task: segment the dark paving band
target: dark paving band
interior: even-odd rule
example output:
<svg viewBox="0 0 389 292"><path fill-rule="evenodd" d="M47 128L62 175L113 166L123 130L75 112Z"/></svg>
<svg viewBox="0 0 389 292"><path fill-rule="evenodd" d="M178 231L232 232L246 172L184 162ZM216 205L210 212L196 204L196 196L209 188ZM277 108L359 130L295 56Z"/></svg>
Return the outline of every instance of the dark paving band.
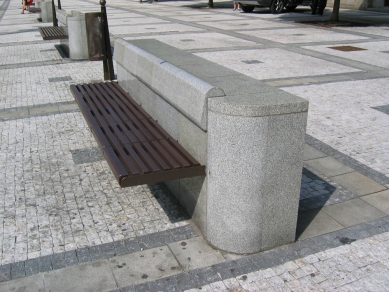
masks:
<svg viewBox="0 0 389 292"><path fill-rule="evenodd" d="M2 282L53 270L56 270L80 264L127 254L166 245L171 243L196 237L199 237L191 225L187 225L173 229L147 235L137 237L134 239L127 239L85 248L49 255L5 265L0 266L0 282Z"/></svg>
<svg viewBox="0 0 389 292"><path fill-rule="evenodd" d="M249 273L270 268L329 249L352 243L353 241L362 239L389 231L389 215L377 220L364 223L327 234L307 239L269 251L248 256L237 260L233 260L217 264L209 267L196 269L176 275L153 281L137 285L122 288L111 292L136 292L145 291L149 292L158 291L183 291L194 288L200 288L201 286L231 278L242 276Z"/></svg>

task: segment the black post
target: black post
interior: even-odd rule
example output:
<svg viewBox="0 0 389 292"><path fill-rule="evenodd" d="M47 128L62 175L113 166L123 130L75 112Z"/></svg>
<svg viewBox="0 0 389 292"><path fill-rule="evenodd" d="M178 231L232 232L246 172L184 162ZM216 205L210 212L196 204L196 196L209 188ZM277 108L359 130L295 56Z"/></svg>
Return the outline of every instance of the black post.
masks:
<svg viewBox="0 0 389 292"><path fill-rule="evenodd" d="M58 0L58 9L61 10L62 9L61 6L61 2L62 1Z"/></svg>
<svg viewBox="0 0 389 292"><path fill-rule="evenodd" d="M55 7L54 0L52 0L52 8L53 22L53 26L58 26L58 22L56 16L56 12Z"/></svg>
<svg viewBox="0 0 389 292"><path fill-rule="evenodd" d="M104 80L114 80L114 74L112 56L110 41L108 26L106 10L106 1L104 0L100 0L102 17L103 33L103 39L105 50L105 54L106 58L103 60Z"/></svg>

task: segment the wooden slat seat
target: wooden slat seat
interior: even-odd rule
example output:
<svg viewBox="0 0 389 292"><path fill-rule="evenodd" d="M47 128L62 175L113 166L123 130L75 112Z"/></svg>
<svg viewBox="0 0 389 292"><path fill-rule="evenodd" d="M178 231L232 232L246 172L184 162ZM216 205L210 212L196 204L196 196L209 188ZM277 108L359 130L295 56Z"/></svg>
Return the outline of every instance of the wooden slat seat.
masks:
<svg viewBox="0 0 389 292"><path fill-rule="evenodd" d="M64 28L57 26L52 26L48 27L41 27L40 26L39 31L44 41L45 40L64 39L68 39L68 35L65 31Z"/></svg>
<svg viewBox="0 0 389 292"><path fill-rule="evenodd" d="M80 85L71 85L70 88L90 128L114 174L120 186L125 187L149 183L153 183L196 176L205 175L205 167L194 158L175 140L138 104L115 82L102 82Z"/></svg>

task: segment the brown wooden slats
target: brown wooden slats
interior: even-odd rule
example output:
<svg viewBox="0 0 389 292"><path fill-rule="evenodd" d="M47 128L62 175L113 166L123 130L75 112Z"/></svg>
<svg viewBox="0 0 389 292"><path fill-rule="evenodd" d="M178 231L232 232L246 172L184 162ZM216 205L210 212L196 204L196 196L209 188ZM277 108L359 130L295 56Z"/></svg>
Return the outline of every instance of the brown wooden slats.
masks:
<svg viewBox="0 0 389 292"><path fill-rule="evenodd" d="M166 180L170 180L201 175L205 175L205 167L198 162L153 119L115 82L97 83L79 85L72 85L70 88L93 134L104 154L119 184L124 187L147 183L153 183Z"/></svg>
<svg viewBox="0 0 389 292"><path fill-rule="evenodd" d="M63 39L67 39L68 37L68 36L63 30L63 29L57 26L53 26L55 27L42 27L38 28L41 35L43 39L44 40Z"/></svg>

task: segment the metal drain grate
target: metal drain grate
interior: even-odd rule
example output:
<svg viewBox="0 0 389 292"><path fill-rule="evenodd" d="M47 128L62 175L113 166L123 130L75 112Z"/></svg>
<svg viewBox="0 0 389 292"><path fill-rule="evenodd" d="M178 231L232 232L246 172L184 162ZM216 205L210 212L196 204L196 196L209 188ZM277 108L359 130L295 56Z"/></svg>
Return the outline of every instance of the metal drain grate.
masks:
<svg viewBox="0 0 389 292"><path fill-rule="evenodd" d="M190 39L182 39L179 41L184 42L191 42L196 40Z"/></svg>
<svg viewBox="0 0 389 292"><path fill-rule="evenodd" d="M347 52L354 51L367 50L367 49L351 46L337 46L335 47L327 47L335 50L337 50Z"/></svg>

